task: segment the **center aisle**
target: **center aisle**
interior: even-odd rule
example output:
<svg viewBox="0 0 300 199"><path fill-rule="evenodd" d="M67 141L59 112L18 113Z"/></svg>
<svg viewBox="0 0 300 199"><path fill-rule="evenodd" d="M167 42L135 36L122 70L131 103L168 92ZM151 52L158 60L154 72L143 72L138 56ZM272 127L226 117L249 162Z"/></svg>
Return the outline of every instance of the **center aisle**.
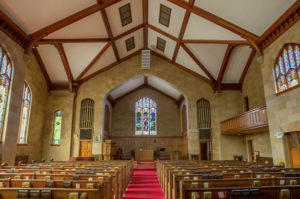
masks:
<svg viewBox="0 0 300 199"><path fill-rule="evenodd" d="M164 199L164 195L162 189L158 180L156 170L154 167L146 166L140 166L134 170L134 174L130 184L129 185L125 194L124 195L124 199Z"/></svg>

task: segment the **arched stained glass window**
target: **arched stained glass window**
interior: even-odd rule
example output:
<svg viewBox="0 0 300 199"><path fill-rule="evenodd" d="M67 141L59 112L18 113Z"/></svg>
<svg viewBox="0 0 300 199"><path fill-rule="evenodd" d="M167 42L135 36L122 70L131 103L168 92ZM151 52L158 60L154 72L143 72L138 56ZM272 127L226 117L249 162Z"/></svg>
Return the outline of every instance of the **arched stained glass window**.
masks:
<svg viewBox="0 0 300 199"><path fill-rule="evenodd" d="M299 44L286 44L280 53L276 61L276 63L274 67L274 71L273 73L276 86L276 90L278 93L289 89L298 85L299 85L300 78L299 80L300 74L300 53Z"/></svg>
<svg viewBox="0 0 300 199"><path fill-rule="evenodd" d="M52 144L54 145L58 145L60 144L61 136L62 120L62 111L56 111L54 114L54 120L53 129L53 133Z"/></svg>
<svg viewBox="0 0 300 199"><path fill-rule="evenodd" d="M2 138L4 125L6 112L7 108L7 103L10 89L12 72L12 66L7 54L1 46L0 44L0 141Z"/></svg>
<svg viewBox="0 0 300 199"><path fill-rule="evenodd" d="M31 105L32 99L32 95L29 87L27 83L25 82L23 94L23 100L21 114L21 119L19 131L18 144L26 144L27 142L28 134L28 130L30 115Z"/></svg>
<svg viewBox="0 0 300 199"><path fill-rule="evenodd" d="M136 102L135 107L135 135L157 135L157 109L156 102L153 100L147 97L143 97Z"/></svg>

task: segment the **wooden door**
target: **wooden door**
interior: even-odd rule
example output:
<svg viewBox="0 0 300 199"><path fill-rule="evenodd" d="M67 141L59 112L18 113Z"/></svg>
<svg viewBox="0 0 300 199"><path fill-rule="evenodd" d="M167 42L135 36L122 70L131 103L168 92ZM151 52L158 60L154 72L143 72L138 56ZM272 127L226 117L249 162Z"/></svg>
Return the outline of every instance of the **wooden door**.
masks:
<svg viewBox="0 0 300 199"><path fill-rule="evenodd" d="M252 140L248 140L248 148L249 158L249 162L253 162L254 160L254 154L253 141Z"/></svg>
<svg viewBox="0 0 300 199"><path fill-rule="evenodd" d="M211 150L210 143L209 141L207 142L200 142L200 153L201 155L200 159L203 160L211 160Z"/></svg>
<svg viewBox="0 0 300 199"><path fill-rule="evenodd" d="M295 132L293 133L289 133L288 136L288 141L290 152L291 159L292 163L292 167L295 168L300 168L300 132Z"/></svg>
<svg viewBox="0 0 300 199"><path fill-rule="evenodd" d="M80 141L80 157L92 157L92 141Z"/></svg>

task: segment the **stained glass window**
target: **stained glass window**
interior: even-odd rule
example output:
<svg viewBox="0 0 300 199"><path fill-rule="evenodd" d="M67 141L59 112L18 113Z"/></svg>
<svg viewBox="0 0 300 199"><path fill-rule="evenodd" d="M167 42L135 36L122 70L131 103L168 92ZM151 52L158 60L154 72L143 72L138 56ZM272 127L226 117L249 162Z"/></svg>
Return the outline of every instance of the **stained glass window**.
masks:
<svg viewBox="0 0 300 199"><path fill-rule="evenodd" d="M8 107L7 108L7 103L9 94L11 81L12 71L12 67L9 59L8 56L0 44L0 141L2 138L3 132L5 119L6 111Z"/></svg>
<svg viewBox="0 0 300 199"><path fill-rule="evenodd" d="M157 109L156 102L148 97L145 97L138 100L135 105L135 135L157 135Z"/></svg>
<svg viewBox="0 0 300 199"><path fill-rule="evenodd" d="M53 134L52 143L52 144L57 145L61 144L60 143L61 137L62 119L62 111L56 111L54 114Z"/></svg>
<svg viewBox="0 0 300 199"><path fill-rule="evenodd" d="M274 67L274 79L276 84L276 88L277 92L281 92L289 89L298 85L299 85L300 67L300 55L299 44L286 44L279 55L277 59L277 61Z"/></svg>
<svg viewBox="0 0 300 199"><path fill-rule="evenodd" d="M28 134L28 130L30 115L31 103L32 99L32 95L29 87L26 82L25 82L23 94L23 100L21 112L21 119L20 123L19 132L18 143L21 144L26 144L27 142Z"/></svg>

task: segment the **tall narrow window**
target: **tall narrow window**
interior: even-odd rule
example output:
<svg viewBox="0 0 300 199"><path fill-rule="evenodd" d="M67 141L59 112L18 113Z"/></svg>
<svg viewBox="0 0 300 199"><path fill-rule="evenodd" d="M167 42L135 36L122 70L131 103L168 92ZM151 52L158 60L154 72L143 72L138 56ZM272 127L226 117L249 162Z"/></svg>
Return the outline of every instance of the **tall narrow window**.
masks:
<svg viewBox="0 0 300 199"><path fill-rule="evenodd" d="M276 61L273 72L276 88L277 93L287 90L291 88L299 85L300 67L300 53L299 44L286 44L281 51Z"/></svg>
<svg viewBox="0 0 300 199"><path fill-rule="evenodd" d="M7 106L7 102L9 94L11 82L12 72L12 66L7 54L1 46L0 44L0 140L2 140L3 131L5 119L6 112L8 108Z"/></svg>
<svg viewBox="0 0 300 199"><path fill-rule="evenodd" d="M25 144L27 143L28 133L29 124L31 105L32 99L32 95L29 87L26 82L25 82L23 94L23 99L21 113L21 118L19 132L18 143L21 144Z"/></svg>
<svg viewBox="0 0 300 199"><path fill-rule="evenodd" d="M198 122L198 127L200 135L199 134L200 139L210 139L211 137L211 114L210 105L209 101L208 101L204 99L200 99L197 103L197 112L198 118L197 116Z"/></svg>
<svg viewBox="0 0 300 199"><path fill-rule="evenodd" d="M62 120L62 111L56 111L54 114L54 120L53 129L53 133L52 144L55 145L60 145L61 136Z"/></svg>
<svg viewBox="0 0 300 199"><path fill-rule="evenodd" d="M156 117L157 111L156 103L154 100L147 98L149 97L145 97L138 100L135 105L135 135L157 135L157 127L156 123L157 115Z"/></svg>

